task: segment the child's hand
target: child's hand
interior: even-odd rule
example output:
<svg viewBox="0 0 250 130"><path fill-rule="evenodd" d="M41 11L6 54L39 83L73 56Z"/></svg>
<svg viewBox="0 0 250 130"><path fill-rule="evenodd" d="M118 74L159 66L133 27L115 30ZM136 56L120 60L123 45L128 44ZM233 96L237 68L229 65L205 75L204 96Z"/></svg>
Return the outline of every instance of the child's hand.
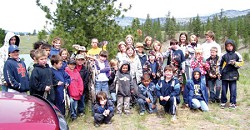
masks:
<svg viewBox="0 0 250 130"><path fill-rule="evenodd" d="M165 99L163 100L168 101L170 97L170 96L167 96L163 98Z"/></svg>
<svg viewBox="0 0 250 130"><path fill-rule="evenodd" d="M51 87L50 86L46 86L45 89L45 91L50 91Z"/></svg>
<svg viewBox="0 0 250 130"><path fill-rule="evenodd" d="M163 96L160 96L160 100L162 101L164 99Z"/></svg>
<svg viewBox="0 0 250 130"><path fill-rule="evenodd" d="M107 110L105 110L106 115L109 115L110 111L108 108Z"/></svg>
<svg viewBox="0 0 250 130"><path fill-rule="evenodd" d="M65 84L61 81L60 81L56 84L58 85L62 85Z"/></svg>
<svg viewBox="0 0 250 130"><path fill-rule="evenodd" d="M151 102L149 98L147 98L145 99L147 103L150 103Z"/></svg>
<svg viewBox="0 0 250 130"><path fill-rule="evenodd" d="M67 89L69 85L67 82L65 85L65 89Z"/></svg>

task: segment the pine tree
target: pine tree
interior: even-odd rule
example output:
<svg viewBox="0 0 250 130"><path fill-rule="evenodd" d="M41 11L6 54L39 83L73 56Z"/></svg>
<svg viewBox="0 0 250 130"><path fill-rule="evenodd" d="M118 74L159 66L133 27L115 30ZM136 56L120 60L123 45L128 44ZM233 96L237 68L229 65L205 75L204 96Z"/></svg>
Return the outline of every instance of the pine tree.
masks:
<svg viewBox="0 0 250 130"><path fill-rule="evenodd" d="M56 4L56 8L55 12L51 12L48 6L41 4L40 0L36 0L37 5L46 13L46 17L51 21L54 26L54 28L51 32L50 38L57 36L63 38L66 43L64 47L71 48L72 44L78 43L85 46L90 46L90 40L93 38L98 38L99 41L107 40L108 41L114 41L114 43L110 43L108 46L116 45L115 41L119 41L116 39L121 39L123 35L121 33L122 28L115 22L114 18L120 16L122 11L126 11L129 9L123 9L122 7L116 8L114 4L116 0L87 0L89 1L83 0L59 0ZM113 47L116 48L118 47Z"/></svg>
<svg viewBox="0 0 250 130"><path fill-rule="evenodd" d="M212 30L215 34L216 35L215 40L218 41L219 41L220 37L221 37L221 33L219 32L221 32L221 28L219 19L217 15L216 14L213 18L212 23Z"/></svg>
<svg viewBox="0 0 250 130"><path fill-rule="evenodd" d="M152 36L153 34L152 27L153 27L152 23L152 19L151 19L149 14L147 14L147 16L146 20L144 24L144 28L143 31L145 35L145 36L149 36L154 37Z"/></svg>
<svg viewBox="0 0 250 130"><path fill-rule="evenodd" d="M4 44L5 32L5 30L1 28L0 29L0 45L1 43Z"/></svg>

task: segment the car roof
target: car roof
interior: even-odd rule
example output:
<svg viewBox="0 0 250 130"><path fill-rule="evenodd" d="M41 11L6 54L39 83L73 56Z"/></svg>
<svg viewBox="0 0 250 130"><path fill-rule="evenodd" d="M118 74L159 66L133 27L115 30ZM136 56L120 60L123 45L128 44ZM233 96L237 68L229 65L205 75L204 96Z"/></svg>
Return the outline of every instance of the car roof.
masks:
<svg viewBox="0 0 250 130"><path fill-rule="evenodd" d="M25 94L18 93L0 92L0 122L0 126L1 128L5 126L6 125L17 126L16 129L19 128L27 128L24 126L26 126L33 129L35 128L42 129L57 129L58 125L57 126L58 122L57 116L52 107L51 105L46 102L36 97ZM8 128L10 127L5 127Z"/></svg>

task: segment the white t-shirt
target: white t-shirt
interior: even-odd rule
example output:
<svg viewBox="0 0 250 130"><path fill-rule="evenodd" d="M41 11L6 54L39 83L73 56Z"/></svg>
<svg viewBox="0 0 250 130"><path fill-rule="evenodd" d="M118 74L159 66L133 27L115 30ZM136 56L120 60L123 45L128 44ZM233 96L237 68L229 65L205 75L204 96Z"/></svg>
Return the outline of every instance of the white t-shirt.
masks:
<svg viewBox="0 0 250 130"><path fill-rule="evenodd" d="M217 43L214 41L210 43L206 42L201 45L203 53L203 57L206 59L210 57L210 49L213 47L217 47L218 51L217 55L220 57L221 55L221 46Z"/></svg>

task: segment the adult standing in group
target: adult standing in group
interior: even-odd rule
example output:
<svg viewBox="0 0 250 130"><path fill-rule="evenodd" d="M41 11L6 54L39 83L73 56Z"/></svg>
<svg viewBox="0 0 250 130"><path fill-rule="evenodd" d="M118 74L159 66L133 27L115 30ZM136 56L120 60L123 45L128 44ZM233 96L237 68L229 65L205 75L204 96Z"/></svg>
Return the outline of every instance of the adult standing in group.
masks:
<svg viewBox="0 0 250 130"><path fill-rule="evenodd" d="M210 50L212 47L216 47L218 50L218 56L221 56L221 46L217 43L215 41L215 36L214 32L210 31L209 31L205 34L206 38L206 42L201 45L203 53L204 60L205 59L206 59L210 57Z"/></svg>
<svg viewBox="0 0 250 130"><path fill-rule="evenodd" d="M2 87L2 91L6 91L8 90L5 84L5 82L3 74L4 63L6 62L8 58L9 52L8 50L10 45L14 45L19 46L20 40L20 38L12 32L9 32L5 35L4 44L0 49L0 79L1 77L0 82L0 87Z"/></svg>
<svg viewBox="0 0 250 130"><path fill-rule="evenodd" d="M108 42L104 42L103 45L103 47L101 48L98 47L98 39L97 38L93 38L91 41L91 47L92 47L89 51L88 49L87 55L95 56L99 55L99 54L102 50L106 50L106 47Z"/></svg>

